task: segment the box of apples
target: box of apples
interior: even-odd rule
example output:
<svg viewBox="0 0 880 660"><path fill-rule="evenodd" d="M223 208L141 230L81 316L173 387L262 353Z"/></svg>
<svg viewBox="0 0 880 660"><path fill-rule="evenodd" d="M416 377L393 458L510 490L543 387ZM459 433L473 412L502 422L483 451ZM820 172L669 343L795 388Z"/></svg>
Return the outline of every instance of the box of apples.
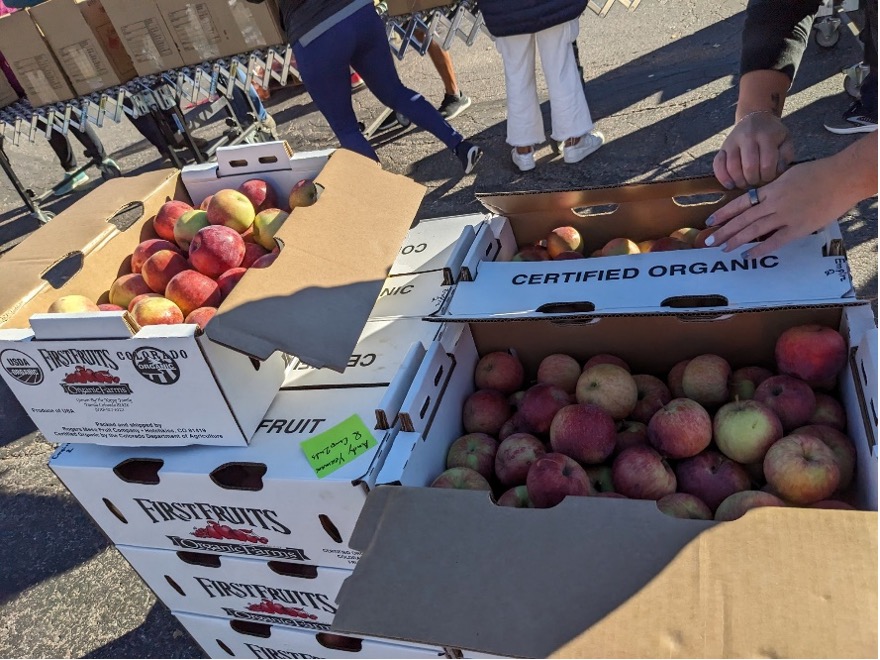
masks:
<svg viewBox="0 0 880 660"><path fill-rule="evenodd" d="M876 619L877 485L877 330L870 304L742 310L710 319L656 315L556 321L539 318L445 325L438 339L445 352L437 359L454 369L426 433L399 433L383 467L408 464L408 480L374 490L368 497L350 545L364 554L340 593L334 630L430 643L483 654L522 657L559 657L746 657L770 653L779 657L862 655L876 648ZM380 596L386 606L380 614L368 611L367 604Z"/></svg>
<svg viewBox="0 0 880 660"><path fill-rule="evenodd" d="M420 204L425 189L407 178L383 172L374 162L344 150L292 156L286 144L278 142L227 148L218 152L218 163L180 171L168 170L107 182L15 248L0 267L7 283L1 300L0 373L45 436L52 442L81 442L123 446L208 444L246 445L279 389L292 354L302 363L343 371Z"/></svg>

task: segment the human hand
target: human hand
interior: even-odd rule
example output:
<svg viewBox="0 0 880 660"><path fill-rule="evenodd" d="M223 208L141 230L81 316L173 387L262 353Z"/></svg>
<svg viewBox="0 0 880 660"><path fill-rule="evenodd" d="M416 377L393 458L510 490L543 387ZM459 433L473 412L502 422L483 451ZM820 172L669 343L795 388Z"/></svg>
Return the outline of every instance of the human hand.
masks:
<svg viewBox="0 0 880 660"><path fill-rule="evenodd" d="M736 124L728 135L713 162L714 173L719 182L728 189L739 188L743 189L768 183L785 171L794 158L794 148L787 128L779 117L768 111L760 111L747 115Z"/></svg>
<svg viewBox="0 0 880 660"><path fill-rule="evenodd" d="M748 194L741 195L714 213L706 222L707 226L719 228L706 241L707 246L723 246L725 252L729 252L746 243L765 238L760 244L749 250L748 257L761 257L789 242L818 230L835 221L854 206L853 198L839 186L833 159L827 158L796 165L768 184L756 190L760 203L752 205Z"/></svg>

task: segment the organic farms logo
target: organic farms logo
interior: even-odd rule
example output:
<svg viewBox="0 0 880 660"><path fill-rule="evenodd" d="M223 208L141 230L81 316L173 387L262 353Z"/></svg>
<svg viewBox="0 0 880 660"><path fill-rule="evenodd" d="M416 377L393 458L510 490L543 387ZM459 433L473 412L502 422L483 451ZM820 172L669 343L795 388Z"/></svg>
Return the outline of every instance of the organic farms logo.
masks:
<svg viewBox="0 0 880 660"><path fill-rule="evenodd" d="M216 521L208 520L208 524L200 528L194 528L192 535L197 538L225 539L251 543L267 544L269 540L265 537L255 535L252 529L236 529L224 524L220 524Z"/></svg>
<svg viewBox="0 0 880 660"><path fill-rule="evenodd" d="M119 377L111 375L108 370L94 371L79 364L73 372L66 374L63 380L66 383L74 383L83 384L90 383L115 384L120 382Z"/></svg>
<svg viewBox="0 0 880 660"><path fill-rule="evenodd" d="M120 378L112 374L107 370L96 370L79 365L71 372L64 375L61 385L65 393L73 395L128 395L132 393L128 384L120 382Z"/></svg>
<svg viewBox="0 0 880 660"><path fill-rule="evenodd" d="M6 373L14 379L26 385L38 385L42 383L44 379L44 375L42 369L36 361L28 355L20 351L13 349L8 349L0 352L0 364Z"/></svg>
<svg viewBox="0 0 880 660"><path fill-rule="evenodd" d="M179 380L181 372L174 356L162 350L151 347L142 347L134 350L131 355L132 362L138 373L146 379L158 385L171 385Z"/></svg>

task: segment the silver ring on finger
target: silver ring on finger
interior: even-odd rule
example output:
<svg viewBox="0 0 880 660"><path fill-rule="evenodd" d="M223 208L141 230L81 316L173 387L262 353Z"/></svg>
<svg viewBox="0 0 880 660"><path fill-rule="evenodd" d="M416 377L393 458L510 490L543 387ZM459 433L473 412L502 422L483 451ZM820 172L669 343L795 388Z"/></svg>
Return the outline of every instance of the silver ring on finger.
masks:
<svg viewBox="0 0 880 660"><path fill-rule="evenodd" d="M749 198L750 206L757 206L760 202L757 189L755 188L750 188L747 192Z"/></svg>

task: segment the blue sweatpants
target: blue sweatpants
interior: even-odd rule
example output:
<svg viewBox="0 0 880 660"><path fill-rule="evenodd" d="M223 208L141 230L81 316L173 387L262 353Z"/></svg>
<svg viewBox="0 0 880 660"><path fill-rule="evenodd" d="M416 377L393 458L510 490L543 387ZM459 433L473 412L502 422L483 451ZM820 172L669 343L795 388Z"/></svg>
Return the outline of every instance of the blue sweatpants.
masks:
<svg viewBox="0 0 880 660"><path fill-rule="evenodd" d="M375 151L360 131L351 98L350 66L354 68L381 103L407 117L415 124L431 133L451 149L455 149L463 138L424 97L404 86L399 78L393 62L383 23L372 5L367 5L331 28L305 46L298 42L294 44L294 52L302 80L318 109L324 116L343 147L379 161Z"/></svg>

